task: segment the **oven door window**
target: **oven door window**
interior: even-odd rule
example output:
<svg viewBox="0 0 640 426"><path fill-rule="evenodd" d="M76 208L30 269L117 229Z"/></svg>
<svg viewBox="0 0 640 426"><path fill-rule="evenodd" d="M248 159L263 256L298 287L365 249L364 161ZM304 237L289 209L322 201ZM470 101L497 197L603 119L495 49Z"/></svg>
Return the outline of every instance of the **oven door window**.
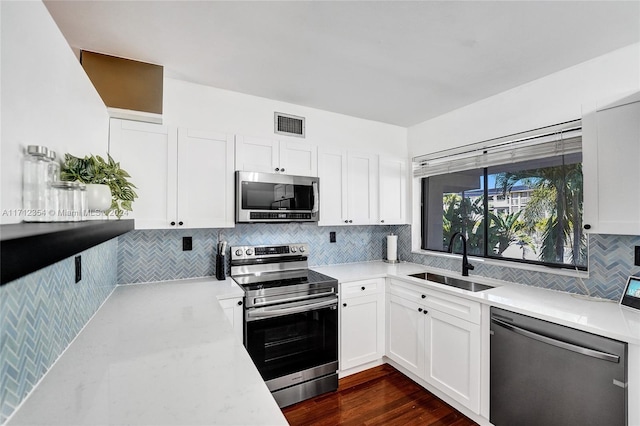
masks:
<svg viewBox="0 0 640 426"><path fill-rule="evenodd" d="M313 192L313 187L309 185L284 184L257 182L244 181L241 183L242 193L242 209L251 210L312 210L314 205Z"/></svg>
<svg viewBox="0 0 640 426"><path fill-rule="evenodd" d="M337 330L338 310L334 307L247 322L246 347L253 360L265 381L331 362L337 361L338 343Z"/></svg>

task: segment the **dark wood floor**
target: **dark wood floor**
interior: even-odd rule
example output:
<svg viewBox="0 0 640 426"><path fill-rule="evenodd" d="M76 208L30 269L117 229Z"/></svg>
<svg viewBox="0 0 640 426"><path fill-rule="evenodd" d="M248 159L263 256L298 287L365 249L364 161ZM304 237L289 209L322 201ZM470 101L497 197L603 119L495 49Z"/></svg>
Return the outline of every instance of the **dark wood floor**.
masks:
<svg viewBox="0 0 640 426"><path fill-rule="evenodd" d="M477 424L387 364L340 379L338 391L313 398L283 409L285 417L292 426L305 425L431 425L445 426L450 425L461 426L475 425Z"/></svg>

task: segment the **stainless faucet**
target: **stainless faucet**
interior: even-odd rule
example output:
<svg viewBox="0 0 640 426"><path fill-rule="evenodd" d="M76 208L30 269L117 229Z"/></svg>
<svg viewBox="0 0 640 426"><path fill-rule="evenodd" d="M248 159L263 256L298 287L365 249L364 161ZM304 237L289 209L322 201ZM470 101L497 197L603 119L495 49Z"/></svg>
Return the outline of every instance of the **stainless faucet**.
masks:
<svg viewBox="0 0 640 426"><path fill-rule="evenodd" d="M456 236L460 236L462 238L463 246L462 269L462 276L467 276L469 275L468 271L474 269L474 266L468 262L467 251L467 241L464 235L460 232L455 232L452 236L449 243L448 252L453 254L453 242Z"/></svg>

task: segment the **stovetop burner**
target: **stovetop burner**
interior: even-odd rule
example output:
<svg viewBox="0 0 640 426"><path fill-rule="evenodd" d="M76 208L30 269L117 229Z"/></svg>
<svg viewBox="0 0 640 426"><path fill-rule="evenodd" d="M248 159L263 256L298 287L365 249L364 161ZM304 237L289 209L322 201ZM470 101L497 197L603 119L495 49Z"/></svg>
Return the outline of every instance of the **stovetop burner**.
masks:
<svg viewBox="0 0 640 426"><path fill-rule="evenodd" d="M283 302L294 299L313 298L329 294L337 294L337 281L333 278L309 269L308 264L309 248L307 244L298 243L276 246L245 246L231 247L231 277L245 290L245 307L259 306Z"/></svg>
<svg viewBox="0 0 640 426"><path fill-rule="evenodd" d="M291 273L281 272L267 273L259 275L247 275L234 277L234 280L247 291L266 289L304 284L313 285L334 281L335 279L326 275L317 272L309 269L297 271L290 271Z"/></svg>

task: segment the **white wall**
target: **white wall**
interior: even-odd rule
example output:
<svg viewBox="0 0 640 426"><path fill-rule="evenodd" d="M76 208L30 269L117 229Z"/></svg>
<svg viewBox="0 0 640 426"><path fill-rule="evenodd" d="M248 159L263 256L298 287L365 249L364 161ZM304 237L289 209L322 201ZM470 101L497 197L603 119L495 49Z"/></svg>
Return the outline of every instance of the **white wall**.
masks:
<svg viewBox="0 0 640 426"><path fill-rule="evenodd" d="M0 1L1 15L1 98L0 107L2 112L1 143L1 186L0 223L11 223L21 221L20 217L11 216L10 210L22 208L21 197L22 161L24 149L31 144L44 145L56 151L59 156L67 152L80 156L91 153L106 154L108 147L108 116L105 106L61 33L42 2L38 1Z"/></svg>
<svg viewBox="0 0 640 426"><path fill-rule="evenodd" d="M408 128L408 149L411 156L420 155L534 129L580 118L582 104L589 101L606 98L619 93L627 93L640 90L640 43L615 51L499 94L414 126Z"/></svg>
<svg viewBox="0 0 640 426"><path fill-rule="evenodd" d="M210 87L164 77L164 88L163 123L169 125L175 125L207 130L215 130L230 133L278 139L300 140L299 138L282 136L274 134L273 113L280 112L306 117L306 141L323 146L381 153L404 158L407 156L407 132L406 128L325 111Z"/></svg>

